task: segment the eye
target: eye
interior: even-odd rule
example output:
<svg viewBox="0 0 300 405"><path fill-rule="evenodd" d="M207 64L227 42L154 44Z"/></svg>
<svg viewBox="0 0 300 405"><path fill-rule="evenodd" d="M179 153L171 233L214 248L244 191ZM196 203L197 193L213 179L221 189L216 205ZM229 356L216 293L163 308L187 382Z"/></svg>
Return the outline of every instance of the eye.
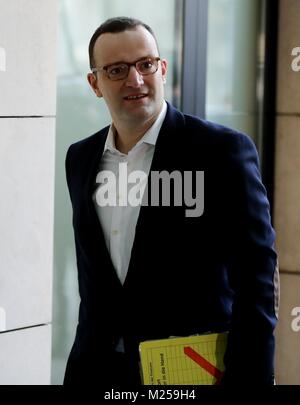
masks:
<svg viewBox="0 0 300 405"><path fill-rule="evenodd" d="M151 70L153 66L153 62L151 60L147 60L145 61L141 61L140 64L140 68L144 70Z"/></svg>
<svg viewBox="0 0 300 405"><path fill-rule="evenodd" d="M124 72L127 68L127 66L122 64L123 65L119 65L111 66L107 69L107 73L112 76L117 76L124 73Z"/></svg>

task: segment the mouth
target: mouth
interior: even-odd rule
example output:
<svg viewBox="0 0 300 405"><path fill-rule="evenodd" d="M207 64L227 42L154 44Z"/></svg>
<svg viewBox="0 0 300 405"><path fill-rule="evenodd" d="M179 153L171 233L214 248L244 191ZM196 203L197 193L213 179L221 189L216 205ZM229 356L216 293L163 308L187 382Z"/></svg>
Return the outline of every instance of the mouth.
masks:
<svg viewBox="0 0 300 405"><path fill-rule="evenodd" d="M143 99L147 97L148 95L149 94L140 93L139 94L135 94L129 95L124 97L124 100L129 101L135 101Z"/></svg>

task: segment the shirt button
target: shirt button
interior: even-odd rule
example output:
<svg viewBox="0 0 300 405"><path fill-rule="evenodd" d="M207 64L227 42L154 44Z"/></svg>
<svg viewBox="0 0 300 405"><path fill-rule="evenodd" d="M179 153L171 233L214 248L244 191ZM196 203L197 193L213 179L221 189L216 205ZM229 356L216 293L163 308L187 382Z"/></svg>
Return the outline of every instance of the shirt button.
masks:
<svg viewBox="0 0 300 405"><path fill-rule="evenodd" d="M117 230L113 230L112 232L112 236L113 235L115 236L119 234L119 231Z"/></svg>

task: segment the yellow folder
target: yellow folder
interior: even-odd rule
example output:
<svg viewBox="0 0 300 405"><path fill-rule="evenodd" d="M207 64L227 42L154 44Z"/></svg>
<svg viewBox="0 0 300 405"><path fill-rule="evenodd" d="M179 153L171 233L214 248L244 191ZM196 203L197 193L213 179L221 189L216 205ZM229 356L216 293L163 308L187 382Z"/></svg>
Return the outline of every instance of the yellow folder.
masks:
<svg viewBox="0 0 300 405"><path fill-rule="evenodd" d="M228 332L220 333L200 335L195 335L187 337L173 337L166 339L141 342L139 347L143 380L145 385L210 385L219 384L224 373L224 365L223 360L227 342Z"/></svg>

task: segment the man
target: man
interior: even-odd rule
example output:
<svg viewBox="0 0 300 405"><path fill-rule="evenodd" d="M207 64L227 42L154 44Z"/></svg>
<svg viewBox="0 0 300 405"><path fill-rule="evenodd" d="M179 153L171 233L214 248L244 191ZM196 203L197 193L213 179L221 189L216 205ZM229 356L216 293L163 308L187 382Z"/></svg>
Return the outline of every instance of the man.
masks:
<svg viewBox="0 0 300 405"><path fill-rule="evenodd" d="M160 58L157 43L151 28L140 21L127 18L115 18L107 21L98 28L91 39L89 49L92 73L88 73L88 81L98 98L103 97L110 111L112 124L93 135L71 146L66 157L66 173L73 209L73 221L78 268L79 289L81 300L76 338L68 361L64 384L103 384L140 383L138 343L147 340L212 332L230 331L224 361L226 368L222 383L227 385L240 383L273 384L274 330L277 319L278 300L277 289L277 258L274 248L274 232L270 224L269 207L265 190L260 179L256 149L248 137L230 129L183 114L164 101L164 86L167 70L167 61ZM146 188L140 183L136 185L139 195L148 196L148 204L129 204L124 197L130 190L121 173L125 169L130 174L143 173L148 176L159 173L179 174L183 176L187 173L204 173L203 205L193 213L188 199L177 205L179 195L173 193L167 204L155 200L158 192L149 181ZM197 193L197 176L192 182Z"/></svg>

